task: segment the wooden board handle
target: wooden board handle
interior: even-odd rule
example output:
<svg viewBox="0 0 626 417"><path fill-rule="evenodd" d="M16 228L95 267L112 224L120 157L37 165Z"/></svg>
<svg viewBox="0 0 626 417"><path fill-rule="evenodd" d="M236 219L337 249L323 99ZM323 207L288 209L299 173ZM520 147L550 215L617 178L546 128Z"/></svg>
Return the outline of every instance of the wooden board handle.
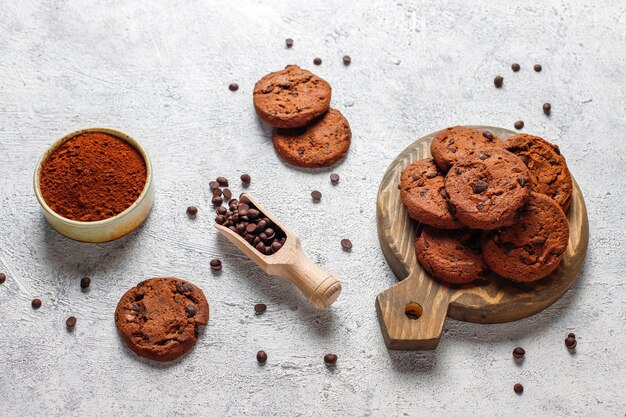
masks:
<svg viewBox="0 0 626 417"><path fill-rule="evenodd" d="M380 294L376 297L376 308L384 339L388 349L401 350L431 350L436 348L440 339L450 300L448 291L439 291L440 284L433 279L418 280L416 275L411 274L409 277Z"/></svg>
<svg viewBox="0 0 626 417"><path fill-rule="evenodd" d="M312 261L301 252L291 263L283 265L279 274L288 279L295 285L312 305L318 308L327 308L331 306L338 297L342 289L341 284L338 279L323 269Z"/></svg>

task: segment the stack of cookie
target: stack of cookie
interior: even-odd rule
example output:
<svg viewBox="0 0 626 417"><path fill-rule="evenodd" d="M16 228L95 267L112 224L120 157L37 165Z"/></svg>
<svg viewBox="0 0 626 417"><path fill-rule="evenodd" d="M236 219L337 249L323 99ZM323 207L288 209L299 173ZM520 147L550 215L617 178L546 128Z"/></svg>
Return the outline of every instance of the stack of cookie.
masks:
<svg viewBox="0 0 626 417"><path fill-rule="evenodd" d="M560 263L568 243L569 227L565 214L569 207L573 188L571 175L558 147L539 137L523 134L513 135L505 142L491 132L456 126L440 131L432 141L431 150L432 158L420 160L410 165L403 171L400 184L401 198L411 217L420 222L416 244L416 254L419 262L431 275L451 283L462 284L486 278L491 270L503 277L520 282L536 281L550 274Z"/></svg>
<svg viewBox="0 0 626 417"><path fill-rule="evenodd" d="M329 83L310 72L295 65L289 65L283 70L271 73L260 79L255 85L253 93L254 107L260 119L274 127L273 136L273 144L276 151L286 162L299 167L323 167L332 166L347 154L351 141L351 131L348 122L338 110L329 108L332 90Z"/></svg>

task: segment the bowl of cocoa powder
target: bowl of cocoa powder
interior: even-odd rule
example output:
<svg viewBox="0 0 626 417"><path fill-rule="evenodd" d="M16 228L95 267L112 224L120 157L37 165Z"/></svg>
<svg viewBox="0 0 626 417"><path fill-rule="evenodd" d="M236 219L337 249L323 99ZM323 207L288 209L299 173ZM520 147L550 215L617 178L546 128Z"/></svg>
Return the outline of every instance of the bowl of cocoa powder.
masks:
<svg viewBox="0 0 626 417"><path fill-rule="evenodd" d="M34 177L35 194L43 210L44 216L51 226L60 233L72 239L87 242L106 242L122 237L136 229L147 218L154 201L151 163L148 154L138 142L122 132L107 128L91 128L73 132L56 141L43 155L37 165Z"/></svg>

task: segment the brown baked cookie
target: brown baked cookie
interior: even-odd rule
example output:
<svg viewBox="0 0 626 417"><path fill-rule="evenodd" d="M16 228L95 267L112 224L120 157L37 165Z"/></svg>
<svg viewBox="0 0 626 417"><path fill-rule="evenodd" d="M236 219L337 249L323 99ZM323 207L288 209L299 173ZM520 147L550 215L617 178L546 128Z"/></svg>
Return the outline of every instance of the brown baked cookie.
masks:
<svg viewBox="0 0 626 417"><path fill-rule="evenodd" d="M542 138L526 134L518 134L510 137L505 143L506 149L520 157L530 171L530 181L532 191L544 194L554 199L562 208L566 213L571 202L571 198L573 187L571 175L567 167L565 159L561 154L558 146L552 144Z"/></svg>
<svg viewBox="0 0 626 417"><path fill-rule="evenodd" d="M338 110L330 109L327 113L315 120L308 126L290 129L274 129L273 136L273 144L276 151L281 157L289 163L301 167L325 167L333 165L345 156L350 146L351 140L351 131L348 122Z"/></svg>
<svg viewBox="0 0 626 417"><path fill-rule="evenodd" d="M550 274L559 264L565 252L569 237L569 228L567 220L559 205L552 199L545 195L533 192L527 204L521 212L518 221L512 226L485 233L482 241L483 255L486 263L497 274L515 281L530 282L540 279Z"/></svg>
<svg viewBox="0 0 626 417"><path fill-rule="evenodd" d="M471 151L466 157L453 165L446 176L445 187L450 204L454 207L453 211L457 219L468 227L476 229L491 229L512 225L515 221L516 211L524 205L530 194L528 169L520 158L502 148L496 147L490 147Z"/></svg>
<svg viewBox="0 0 626 417"><path fill-rule="evenodd" d="M485 131L467 128L462 126L454 126L440 131L433 139L431 143L431 153L437 165L442 171L447 172L450 167L459 160L464 158L473 150L486 147L503 147L503 141L497 136L489 131Z"/></svg>
<svg viewBox="0 0 626 417"><path fill-rule="evenodd" d="M143 357L157 361L168 361L173 360L181 356L193 347L196 342L198 334L198 326L203 326L208 323L209 313L209 307L202 290L189 282L176 278L154 278L139 283L124 294L118 303L115 314L116 325L122 337L131 350Z"/></svg>
<svg viewBox="0 0 626 417"><path fill-rule="evenodd" d="M265 122L273 126L283 128L291 128L305 126L312 120L328 111L331 97L331 87L326 81L296 65L289 65L283 70L270 73L259 80L255 85L253 92L254 107L259 117Z"/></svg>
<svg viewBox="0 0 626 417"><path fill-rule="evenodd" d="M441 172L439 172L437 166L432 158L418 160L407 167L402 173L399 187L402 201L411 217L425 224L445 229L456 229L464 227L454 216L451 212L448 203L441 193L444 189L445 178Z"/></svg>
<svg viewBox="0 0 626 417"><path fill-rule="evenodd" d="M468 229L452 230L442 230L425 225L419 233L416 242L416 257L424 269L432 275L449 283L458 284L468 283L478 279L483 279L487 273L487 269L482 258L480 246L480 232Z"/></svg>

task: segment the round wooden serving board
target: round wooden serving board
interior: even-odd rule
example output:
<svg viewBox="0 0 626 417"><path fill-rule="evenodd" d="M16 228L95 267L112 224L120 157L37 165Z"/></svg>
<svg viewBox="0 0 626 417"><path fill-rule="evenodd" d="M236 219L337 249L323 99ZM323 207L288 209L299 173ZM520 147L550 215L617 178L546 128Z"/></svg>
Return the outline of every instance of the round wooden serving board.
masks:
<svg viewBox="0 0 626 417"><path fill-rule="evenodd" d="M410 218L401 201L398 186L401 174L405 167L416 161L430 156L430 143L437 131L416 141L405 149L392 163L386 172L380 186L377 203L377 223L379 239L384 254L393 272L402 281L376 297L376 306L379 320L386 345L390 349L414 350L435 349L439 341L446 316L459 320L480 323L497 323L518 320L540 312L558 300L573 284L582 266L586 254L588 242L588 221L584 200L580 189L575 181L570 209L567 215L570 231L568 247L560 266L548 277L533 283L521 284L498 278L484 285L451 285L435 279L426 273L416 260L414 249L416 222ZM467 126L473 128L490 131L504 139L516 133L505 129L486 126Z"/></svg>

